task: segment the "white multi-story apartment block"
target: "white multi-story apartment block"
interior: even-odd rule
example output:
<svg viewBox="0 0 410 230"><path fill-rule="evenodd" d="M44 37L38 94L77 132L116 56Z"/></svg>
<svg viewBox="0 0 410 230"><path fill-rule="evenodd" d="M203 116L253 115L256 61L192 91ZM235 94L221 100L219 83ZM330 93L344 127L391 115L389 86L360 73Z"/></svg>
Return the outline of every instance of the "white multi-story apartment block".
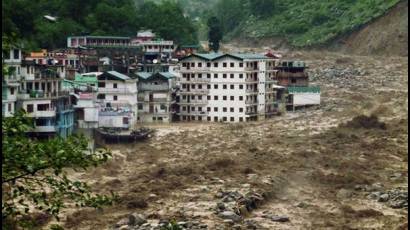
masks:
<svg viewBox="0 0 410 230"><path fill-rule="evenodd" d="M133 128L136 122L138 109L137 96L137 79L133 79L115 71L107 71L98 76L98 90L97 101L100 105L99 118L99 127L120 128L126 129Z"/></svg>
<svg viewBox="0 0 410 230"><path fill-rule="evenodd" d="M10 51L3 54L3 60L4 64L8 67L9 73L3 77L2 82L2 115L6 117L12 116L16 109L16 105L19 83L21 76L21 72L22 54L20 49L10 49Z"/></svg>
<svg viewBox="0 0 410 230"><path fill-rule="evenodd" d="M283 102L282 95L284 87L276 85L275 76L276 70L274 70L276 59L257 54L226 54L212 53L210 54L193 54L185 58L181 59L181 67L180 71L181 77L179 82L181 87L179 105L179 113L181 121L208 121L239 122L257 120L261 120L274 115L280 112L279 104Z"/></svg>

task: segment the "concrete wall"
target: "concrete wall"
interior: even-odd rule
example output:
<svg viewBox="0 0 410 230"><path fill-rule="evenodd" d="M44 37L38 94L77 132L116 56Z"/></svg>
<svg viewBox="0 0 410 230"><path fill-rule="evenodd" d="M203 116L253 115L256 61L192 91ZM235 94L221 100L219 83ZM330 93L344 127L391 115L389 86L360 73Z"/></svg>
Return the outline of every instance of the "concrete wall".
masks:
<svg viewBox="0 0 410 230"><path fill-rule="evenodd" d="M320 93L295 93L297 94L293 94L293 102L295 106L308 105L320 105L321 96Z"/></svg>

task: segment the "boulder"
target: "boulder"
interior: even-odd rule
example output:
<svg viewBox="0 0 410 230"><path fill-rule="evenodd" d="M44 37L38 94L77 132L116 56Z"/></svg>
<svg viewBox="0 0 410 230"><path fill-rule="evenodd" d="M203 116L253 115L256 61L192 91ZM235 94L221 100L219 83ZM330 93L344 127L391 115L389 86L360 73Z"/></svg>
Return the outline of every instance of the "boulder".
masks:
<svg viewBox="0 0 410 230"><path fill-rule="evenodd" d="M288 217L284 216L272 216L270 219L275 222L288 222L290 221Z"/></svg>
<svg viewBox="0 0 410 230"><path fill-rule="evenodd" d="M134 213L130 215L128 219L129 219L129 225L134 226L139 226L147 222L145 218L141 215L137 213Z"/></svg>
<svg viewBox="0 0 410 230"><path fill-rule="evenodd" d="M241 221L241 217L235 213L231 211L225 211L219 214L219 215L221 218L226 220L227 219L231 220L235 222L239 222Z"/></svg>

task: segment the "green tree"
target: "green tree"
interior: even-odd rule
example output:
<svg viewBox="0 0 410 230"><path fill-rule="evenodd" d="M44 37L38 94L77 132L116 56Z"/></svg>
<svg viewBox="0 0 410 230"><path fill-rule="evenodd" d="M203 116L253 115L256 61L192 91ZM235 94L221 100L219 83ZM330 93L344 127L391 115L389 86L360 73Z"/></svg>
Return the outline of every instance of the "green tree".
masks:
<svg viewBox="0 0 410 230"><path fill-rule="evenodd" d="M253 0L249 0L250 9L253 15L257 16L258 17L266 17L270 15L274 12L276 0L256 0L258 1Z"/></svg>
<svg viewBox="0 0 410 230"><path fill-rule="evenodd" d="M108 151L100 150L93 153L87 150L87 140L83 137L71 136L65 140L58 138L47 140L36 140L27 137L26 132L33 127L33 122L30 118L26 117L23 111L19 111L15 116L2 119L2 219L4 224L6 221L19 222L17 221L22 215L32 213L34 210L49 213L58 219L58 215L61 209L65 207L68 202L74 204L78 207L90 207L99 208L103 206L112 204L116 197L114 194L108 195L93 194L90 187L86 183L70 179L67 175L66 169L80 170L84 170L92 166L96 166L108 160L111 154Z"/></svg>
<svg viewBox="0 0 410 230"><path fill-rule="evenodd" d="M209 45L210 49L214 51L214 52L218 52L220 46L220 42L222 39L223 35L221 25L219 20L215 17L211 17L210 19L209 17L208 24L209 32L208 37Z"/></svg>

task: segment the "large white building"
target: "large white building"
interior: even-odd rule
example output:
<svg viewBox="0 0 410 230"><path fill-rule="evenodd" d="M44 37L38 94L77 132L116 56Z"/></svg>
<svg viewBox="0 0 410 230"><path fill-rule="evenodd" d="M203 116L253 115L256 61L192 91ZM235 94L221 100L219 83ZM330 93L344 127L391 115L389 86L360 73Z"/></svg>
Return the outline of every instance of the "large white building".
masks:
<svg viewBox="0 0 410 230"><path fill-rule="evenodd" d="M257 54L228 54L213 53L209 54L194 54L181 59L180 80L179 82L181 87L179 106L179 116L182 121L208 121L239 122L255 120L261 120L279 113L282 109L282 105L283 99L282 95L284 87L276 85L275 76L276 71L275 66L276 59Z"/></svg>
<svg viewBox="0 0 410 230"><path fill-rule="evenodd" d="M97 101L100 107L99 114L99 127L117 128L128 129L132 128L135 126L137 119L138 106L137 101L137 79L133 79L115 71L107 71L98 76L98 90Z"/></svg>

